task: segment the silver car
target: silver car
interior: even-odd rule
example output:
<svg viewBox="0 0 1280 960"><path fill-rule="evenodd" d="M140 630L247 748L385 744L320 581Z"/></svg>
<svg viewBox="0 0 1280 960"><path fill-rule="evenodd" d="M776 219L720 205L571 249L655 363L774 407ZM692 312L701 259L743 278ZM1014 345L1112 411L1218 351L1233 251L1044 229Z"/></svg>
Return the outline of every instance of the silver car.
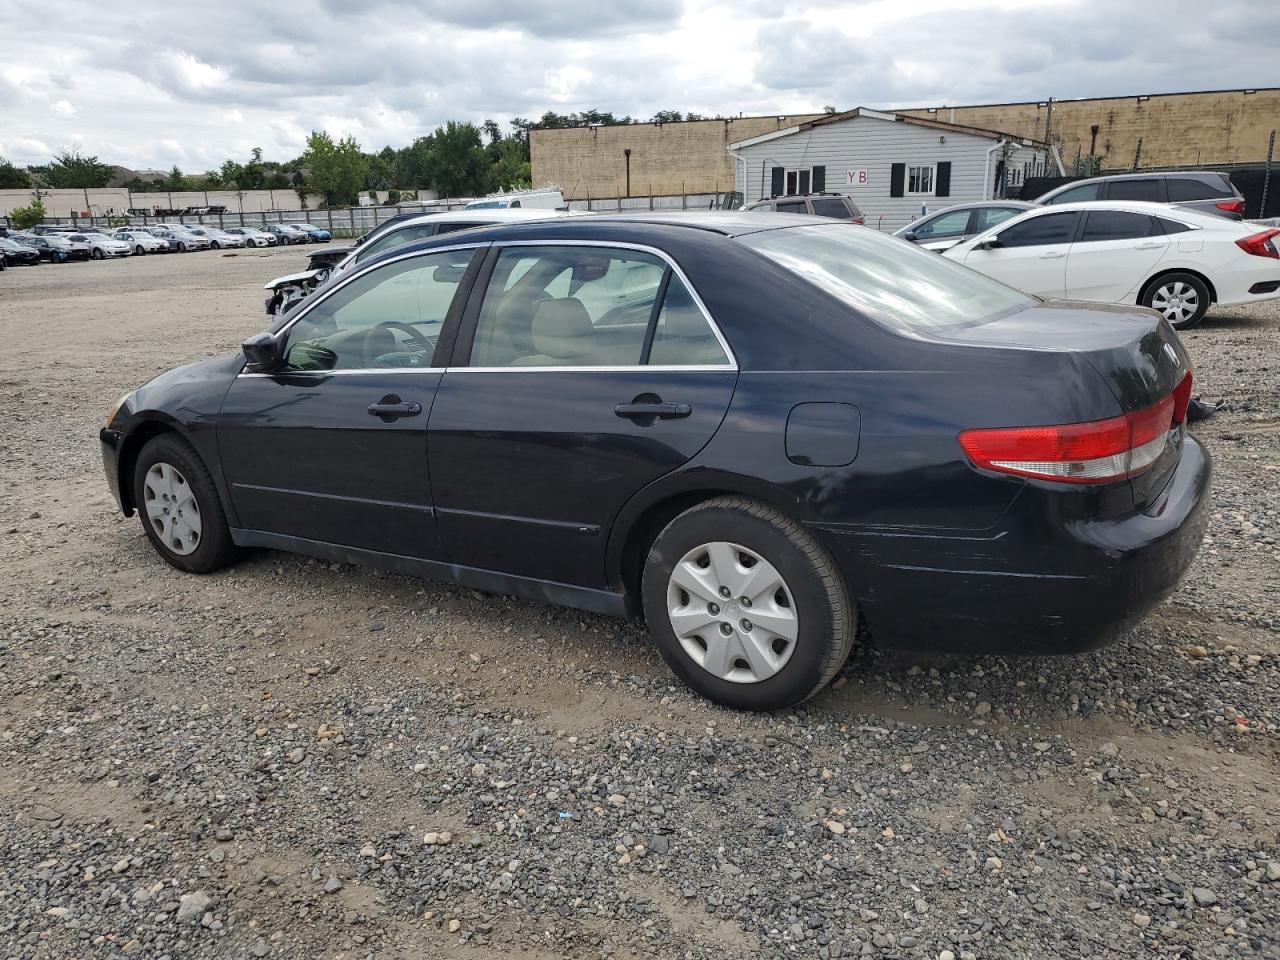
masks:
<svg viewBox="0 0 1280 960"><path fill-rule="evenodd" d="M895 232L895 236L936 252L942 252L995 226L1002 222L1038 205L1016 200L989 200L953 205L927 215L912 222Z"/></svg>

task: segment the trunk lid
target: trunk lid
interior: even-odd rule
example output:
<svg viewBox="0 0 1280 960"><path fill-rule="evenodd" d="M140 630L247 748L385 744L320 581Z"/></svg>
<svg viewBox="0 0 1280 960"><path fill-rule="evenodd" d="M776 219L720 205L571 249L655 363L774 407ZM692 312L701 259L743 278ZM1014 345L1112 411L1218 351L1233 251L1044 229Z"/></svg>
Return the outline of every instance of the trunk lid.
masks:
<svg viewBox="0 0 1280 960"><path fill-rule="evenodd" d="M1096 305L1067 302L1044 302L1028 309L975 326L946 333L949 341L979 346L1041 352L1066 352L1081 357L1104 379L1123 414L1146 409L1170 396L1191 370L1190 359L1177 334L1156 311L1133 306ZM1129 479L1136 507L1147 509L1158 499L1178 461L1185 432L1185 421L1170 429L1167 447L1151 468Z"/></svg>

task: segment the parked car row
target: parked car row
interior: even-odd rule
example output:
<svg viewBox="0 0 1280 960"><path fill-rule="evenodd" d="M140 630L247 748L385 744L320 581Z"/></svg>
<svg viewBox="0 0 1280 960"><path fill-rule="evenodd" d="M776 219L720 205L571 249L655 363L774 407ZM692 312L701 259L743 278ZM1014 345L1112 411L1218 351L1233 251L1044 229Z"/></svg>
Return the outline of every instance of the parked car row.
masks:
<svg viewBox="0 0 1280 960"><path fill-rule="evenodd" d="M82 229L58 225L40 224L27 231L11 229L0 230L0 267L47 262L116 258L159 253L275 246L285 244L324 243L332 239L329 231L311 224L268 224L261 228L249 227L220 228L202 224L162 223L153 225Z"/></svg>

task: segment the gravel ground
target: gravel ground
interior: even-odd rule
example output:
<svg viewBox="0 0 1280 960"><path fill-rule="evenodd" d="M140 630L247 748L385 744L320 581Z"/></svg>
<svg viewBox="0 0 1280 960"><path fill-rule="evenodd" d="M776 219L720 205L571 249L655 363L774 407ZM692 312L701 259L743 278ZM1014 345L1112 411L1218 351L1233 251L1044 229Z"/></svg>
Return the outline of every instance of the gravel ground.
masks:
<svg viewBox="0 0 1280 960"><path fill-rule="evenodd" d="M745 716L706 705L677 685L635 624L266 551L207 578L182 575L157 559L134 520L116 514L102 479L95 431L115 397L173 364L228 350L263 325L260 283L301 265L298 252L196 254L11 270L1 274L0 583L0 957L173 957L439 958L684 957L1098 958L1280 956L1280 308L1220 309L1187 338L1204 397L1227 401L1219 416L1195 427L1216 456L1215 504L1208 539L1185 585L1128 637L1091 656L1056 659L904 659L861 648L832 687L799 711Z"/></svg>

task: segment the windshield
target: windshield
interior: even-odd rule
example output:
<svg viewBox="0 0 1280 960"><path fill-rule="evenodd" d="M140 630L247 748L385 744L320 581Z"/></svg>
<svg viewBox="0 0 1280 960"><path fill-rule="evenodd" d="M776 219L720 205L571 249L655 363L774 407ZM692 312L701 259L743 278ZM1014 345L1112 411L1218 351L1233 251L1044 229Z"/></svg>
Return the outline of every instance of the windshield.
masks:
<svg viewBox="0 0 1280 960"><path fill-rule="evenodd" d="M952 327L976 325L1037 302L1033 298L931 252L865 227L833 223L764 231L739 237L738 241L883 324L916 333Z"/></svg>

